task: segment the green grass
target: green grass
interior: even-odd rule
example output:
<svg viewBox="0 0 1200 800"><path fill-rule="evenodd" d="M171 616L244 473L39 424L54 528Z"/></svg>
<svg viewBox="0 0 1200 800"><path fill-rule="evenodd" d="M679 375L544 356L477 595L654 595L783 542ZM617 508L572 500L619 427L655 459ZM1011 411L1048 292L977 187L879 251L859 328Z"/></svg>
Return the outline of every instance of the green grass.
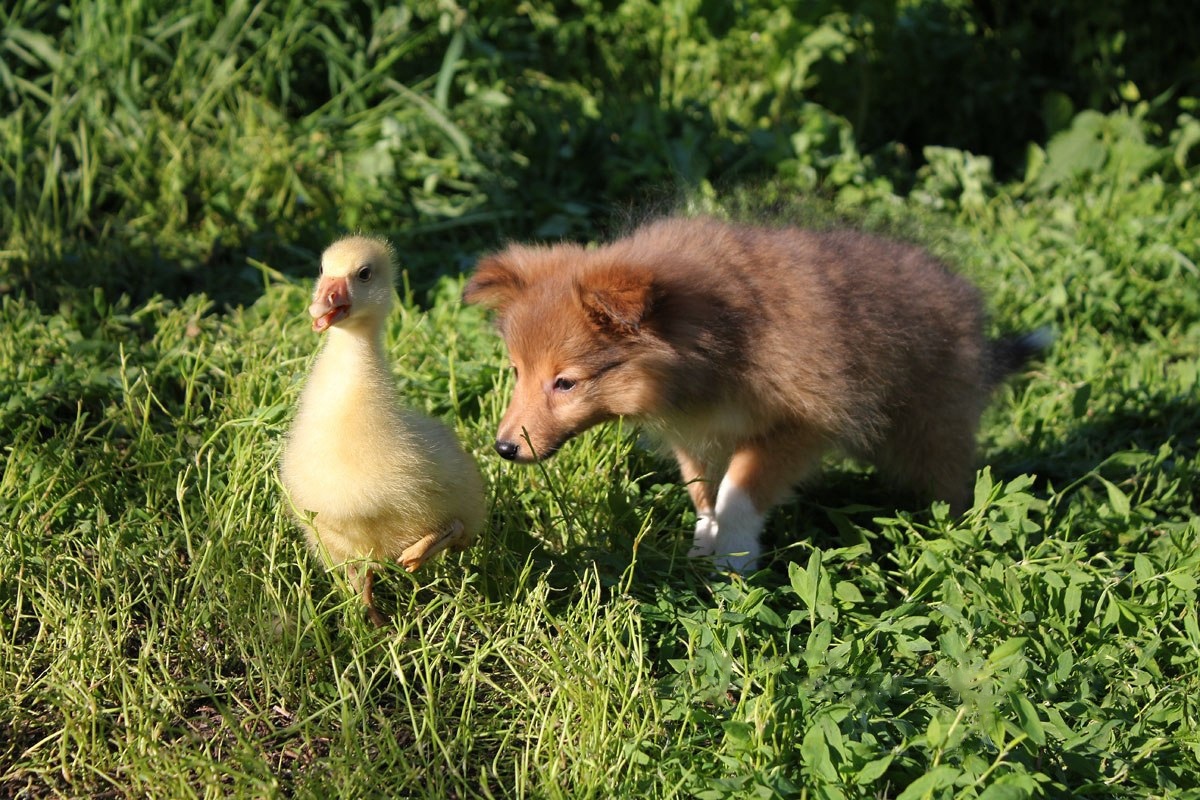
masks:
<svg viewBox="0 0 1200 800"><path fill-rule="evenodd" d="M842 797L847 798L1200 797L1200 166L1200 125L1186 96L1163 124L1164 100L1081 114L1026 154L1024 174L996 178L986 155L930 147L910 170L887 147L860 155L849 121L807 101L799 118L787 103L863 43L860 18L782 19L755 3L751 20L815 58L811 75L789 59L756 85L752 31L713 12L706 28L632 0L610 17L590 3L555 12L413 3L411 14L354 3L82 4L68 17L22 2L1 13L0 92L13 109L0 125L0 796ZM460 275L478 252L512 237L599 236L635 197L680 195L686 208L745 216L760 210L821 224L836 217L917 237L955 262L988 292L997 331L1052 324L1059 338L1045 359L999 392L985 419L974 508L962 518L900 506L867 471L831 460L825 478L771 517L773 562L749 581L724 581L686 558L692 513L673 468L619 423L588 432L543 467L516 468L489 453L510 386L501 346L481 311L459 305ZM337 233L359 227L393 236L406 272L387 342L406 401L453 424L477 457L489 487L492 522L476 548L410 575L393 568L379 586L397 628L374 630L339 575L324 572L287 516L275 471L279 445L317 341L304 314L317 252ZM580 46L590 25L601 34L594 51ZM635 21L646 37L618 35ZM714 96L714 75L733 87Z"/></svg>

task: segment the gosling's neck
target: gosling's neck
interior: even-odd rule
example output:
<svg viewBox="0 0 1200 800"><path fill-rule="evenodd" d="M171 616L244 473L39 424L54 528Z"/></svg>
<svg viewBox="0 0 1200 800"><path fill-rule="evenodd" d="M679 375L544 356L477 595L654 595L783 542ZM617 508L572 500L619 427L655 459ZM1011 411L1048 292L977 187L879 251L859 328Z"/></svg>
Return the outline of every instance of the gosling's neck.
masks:
<svg viewBox="0 0 1200 800"><path fill-rule="evenodd" d="M326 340L313 367L312 380L324 384L333 383L343 386L352 391L363 388L364 384L375 384L391 387L390 365L383 343L383 321L362 320L357 324L347 325L343 323L330 328L324 335Z"/></svg>

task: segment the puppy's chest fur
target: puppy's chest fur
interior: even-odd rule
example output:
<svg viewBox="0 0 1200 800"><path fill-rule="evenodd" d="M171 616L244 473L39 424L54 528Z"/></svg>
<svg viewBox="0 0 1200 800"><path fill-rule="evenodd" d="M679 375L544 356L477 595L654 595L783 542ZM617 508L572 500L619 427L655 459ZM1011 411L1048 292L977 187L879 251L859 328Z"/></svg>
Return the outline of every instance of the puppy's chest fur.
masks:
<svg viewBox="0 0 1200 800"><path fill-rule="evenodd" d="M670 409L654 415L647 415L635 420L649 436L662 444L704 456L706 461L727 458L735 443L753 437L760 432L763 420L755 415L747 405L736 398L722 397L717 387L710 387L707 396L695 398L691 407L677 410Z"/></svg>

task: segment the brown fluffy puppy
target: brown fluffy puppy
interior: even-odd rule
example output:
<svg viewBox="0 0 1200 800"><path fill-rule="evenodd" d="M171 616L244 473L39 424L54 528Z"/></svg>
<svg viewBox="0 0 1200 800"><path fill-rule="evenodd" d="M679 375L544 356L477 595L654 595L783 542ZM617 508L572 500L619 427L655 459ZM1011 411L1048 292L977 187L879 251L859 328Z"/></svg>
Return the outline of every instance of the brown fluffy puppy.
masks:
<svg viewBox="0 0 1200 800"><path fill-rule="evenodd" d="M698 514L692 555L716 555L720 565L739 571L755 567L765 514L818 468L823 453L833 448L876 464L885 475L922 496L965 505L973 476L976 428L992 387L1044 344L1034 335L992 342L983 336L984 314L978 290L919 247L859 232L753 227L706 218L665 218L596 250L569 244L544 247L514 246L483 259L464 290L464 300L494 309L517 376L512 401L499 426L495 450L506 459L524 463L551 456L574 434L622 415L643 425L673 450Z"/></svg>

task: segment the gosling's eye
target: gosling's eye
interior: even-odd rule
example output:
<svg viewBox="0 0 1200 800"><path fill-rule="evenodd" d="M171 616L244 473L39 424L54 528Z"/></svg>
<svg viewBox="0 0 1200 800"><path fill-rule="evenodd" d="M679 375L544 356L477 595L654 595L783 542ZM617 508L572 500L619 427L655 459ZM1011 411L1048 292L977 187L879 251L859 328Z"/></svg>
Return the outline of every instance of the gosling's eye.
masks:
<svg viewBox="0 0 1200 800"><path fill-rule="evenodd" d="M560 392L570 392L576 385L576 381L565 377L557 377L553 385L553 390Z"/></svg>
<svg viewBox="0 0 1200 800"><path fill-rule="evenodd" d="M318 268L318 273L319 277L324 275L324 268L323 264L320 264Z"/></svg>
<svg viewBox="0 0 1200 800"><path fill-rule="evenodd" d="M368 282L371 278L373 273L371 267L365 266L358 270L357 277L361 282Z"/></svg>

